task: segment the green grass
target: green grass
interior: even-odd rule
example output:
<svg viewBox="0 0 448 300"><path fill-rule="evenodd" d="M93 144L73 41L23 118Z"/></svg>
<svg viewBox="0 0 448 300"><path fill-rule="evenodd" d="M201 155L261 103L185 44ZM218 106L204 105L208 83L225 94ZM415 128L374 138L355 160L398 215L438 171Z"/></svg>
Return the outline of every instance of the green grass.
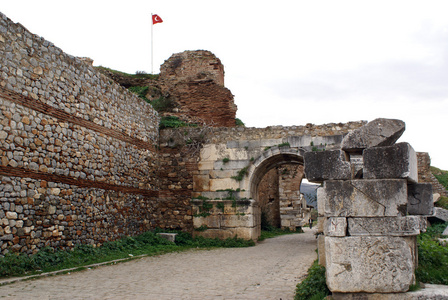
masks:
<svg viewBox="0 0 448 300"><path fill-rule="evenodd" d="M146 232L140 235L133 237L125 237L119 240L105 243L100 247L94 247L90 245L78 245L72 251L56 250L49 248L42 249L36 254L29 256L25 254L9 254L0 258L0 278L4 277L30 275L72 268L82 268L83 266L141 255L157 255L177 251L181 251L193 248L236 247L248 247L256 244L251 240L249 241L237 238L229 238L225 240L213 239L207 239L202 237L192 238L191 234L183 232L178 232L175 243L167 241L155 234L163 230L157 230L153 232Z"/></svg>
<svg viewBox="0 0 448 300"><path fill-rule="evenodd" d="M177 128L182 127L189 126L188 124L182 121L177 117L173 116L167 116L161 118L160 123L159 125L160 129L169 128Z"/></svg>
<svg viewBox="0 0 448 300"><path fill-rule="evenodd" d="M431 166L430 168L432 173L445 188L448 189L448 171L442 170Z"/></svg>
<svg viewBox="0 0 448 300"><path fill-rule="evenodd" d="M330 292L327 287L326 282L325 271L325 267L318 265L318 260L315 260L312 266L308 270L308 274L306 278L302 282L297 285L296 290L296 294L294 300L311 300L309 299L319 300L324 299Z"/></svg>
<svg viewBox="0 0 448 300"><path fill-rule="evenodd" d="M275 228L273 227L268 230L262 230L261 233L260 238L259 236L258 241L262 241L268 238L272 238L278 236L289 234L295 234L300 233L302 232L295 231L291 231L288 229L284 230L279 228Z"/></svg>
<svg viewBox="0 0 448 300"><path fill-rule="evenodd" d="M434 224L430 227L428 227L427 232L419 235L417 240L418 244L418 252L419 264L416 273L417 281L425 283L448 285L448 247L444 247L439 244L437 240L441 235L444 229L448 226L448 222L444 223Z"/></svg>
<svg viewBox="0 0 448 300"><path fill-rule="evenodd" d="M137 78L141 78L158 79L159 75L160 74L148 74L144 72L136 72L136 74L131 74L115 70L105 67L101 66L97 66L96 69L110 71L108 72L114 73L120 75L124 77Z"/></svg>
<svg viewBox="0 0 448 300"><path fill-rule="evenodd" d="M151 103L151 102L146 96L148 92L149 88L148 86L132 86L134 87L129 87L129 89L128 90L138 95L138 97L144 100L149 103Z"/></svg>

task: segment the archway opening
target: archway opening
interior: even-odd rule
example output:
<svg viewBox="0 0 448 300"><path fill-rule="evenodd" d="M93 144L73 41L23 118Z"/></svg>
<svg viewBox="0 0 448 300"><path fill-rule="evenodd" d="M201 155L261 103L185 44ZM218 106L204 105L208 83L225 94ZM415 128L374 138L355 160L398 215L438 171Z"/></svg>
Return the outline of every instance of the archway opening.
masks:
<svg viewBox="0 0 448 300"><path fill-rule="evenodd" d="M253 174L251 182L251 190L252 198L256 200L261 214L260 227L265 230L271 228L277 228L288 229L294 231L299 229L308 221L311 210L307 207L306 200L301 193L300 188L302 180L304 177L302 156L295 154L278 154L265 159L256 169Z"/></svg>

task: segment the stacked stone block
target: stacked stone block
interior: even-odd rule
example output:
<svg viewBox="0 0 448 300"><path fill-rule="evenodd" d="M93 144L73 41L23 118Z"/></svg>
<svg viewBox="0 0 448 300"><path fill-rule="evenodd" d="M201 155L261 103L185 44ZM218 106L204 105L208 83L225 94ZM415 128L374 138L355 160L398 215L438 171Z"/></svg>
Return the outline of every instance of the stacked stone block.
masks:
<svg viewBox="0 0 448 300"><path fill-rule="evenodd" d="M377 119L350 133L342 141L340 150L317 152L307 152L304 156L306 177L309 181L324 183L318 191L318 207L320 218L319 226L324 235L319 237L319 255L320 263L326 266L327 287L336 295L340 293L347 295L351 293L395 293L406 292L415 281L414 271L417 266L417 257L416 236L426 228L426 221L422 216L431 215L433 211L431 184L418 184L416 153L408 143L395 143L404 131L405 125L401 120Z"/></svg>

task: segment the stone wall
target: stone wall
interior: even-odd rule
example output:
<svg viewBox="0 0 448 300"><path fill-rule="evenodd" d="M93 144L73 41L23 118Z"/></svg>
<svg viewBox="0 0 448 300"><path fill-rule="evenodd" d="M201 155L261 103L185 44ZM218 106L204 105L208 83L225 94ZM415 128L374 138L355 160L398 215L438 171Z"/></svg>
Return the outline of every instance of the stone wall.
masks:
<svg viewBox="0 0 448 300"><path fill-rule="evenodd" d="M281 227L280 213L279 196L279 181L278 170L275 168L267 172L261 180L258 187L259 191L259 195L258 200L262 216L268 224L277 228Z"/></svg>
<svg viewBox="0 0 448 300"><path fill-rule="evenodd" d="M46 40L27 31L22 25L14 23L0 13L0 154L1 158L0 175L0 246L3 254L11 250L31 253L44 246L68 248L78 243L98 244L125 235L133 235L154 227L156 223L154 211L158 210L158 195L157 154L155 147L158 141L158 115L151 106L99 73L89 64L67 54Z"/></svg>
<svg viewBox="0 0 448 300"><path fill-rule="evenodd" d="M432 183L433 193L438 193L442 196L447 196L447 191L445 188L437 179L432 173L430 169L430 163L431 163L429 154L425 152L418 152L417 154L418 170L418 181L422 183Z"/></svg>

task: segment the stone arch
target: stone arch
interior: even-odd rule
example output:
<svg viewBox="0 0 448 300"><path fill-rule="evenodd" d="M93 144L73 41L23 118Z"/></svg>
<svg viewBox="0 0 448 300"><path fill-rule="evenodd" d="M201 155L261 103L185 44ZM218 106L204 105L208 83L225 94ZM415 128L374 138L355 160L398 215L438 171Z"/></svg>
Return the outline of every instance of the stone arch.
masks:
<svg viewBox="0 0 448 300"><path fill-rule="evenodd" d="M249 172L250 197L256 202L261 214L265 211L265 216L271 225L285 229L295 230L299 227L303 225L303 220L308 218L309 212L306 205L306 201L300 193L300 184L303 177L304 179L303 168L303 150L287 147L277 147L264 152L255 162ZM269 174L269 180L277 180L276 184L271 184L268 190L270 195L276 188L277 196L274 202L267 201L267 195L260 191L267 186L268 181L264 179L266 174ZM290 165L302 166L297 168ZM275 168L278 171L270 171ZM287 171L287 173L282 172Z"/></svg>
<svg viewBox="0 0 448 300"><path fill-rule="evenodd" d="M303 158L304 150L295 148L285 147L274 147L264 152L256 159L254 161L249 171L249 179L250 177L249 190L250 198L255 200L258 198L257 191L258 186L265 173L271 169L284 164L299 164L303 165Z"/></svg>

